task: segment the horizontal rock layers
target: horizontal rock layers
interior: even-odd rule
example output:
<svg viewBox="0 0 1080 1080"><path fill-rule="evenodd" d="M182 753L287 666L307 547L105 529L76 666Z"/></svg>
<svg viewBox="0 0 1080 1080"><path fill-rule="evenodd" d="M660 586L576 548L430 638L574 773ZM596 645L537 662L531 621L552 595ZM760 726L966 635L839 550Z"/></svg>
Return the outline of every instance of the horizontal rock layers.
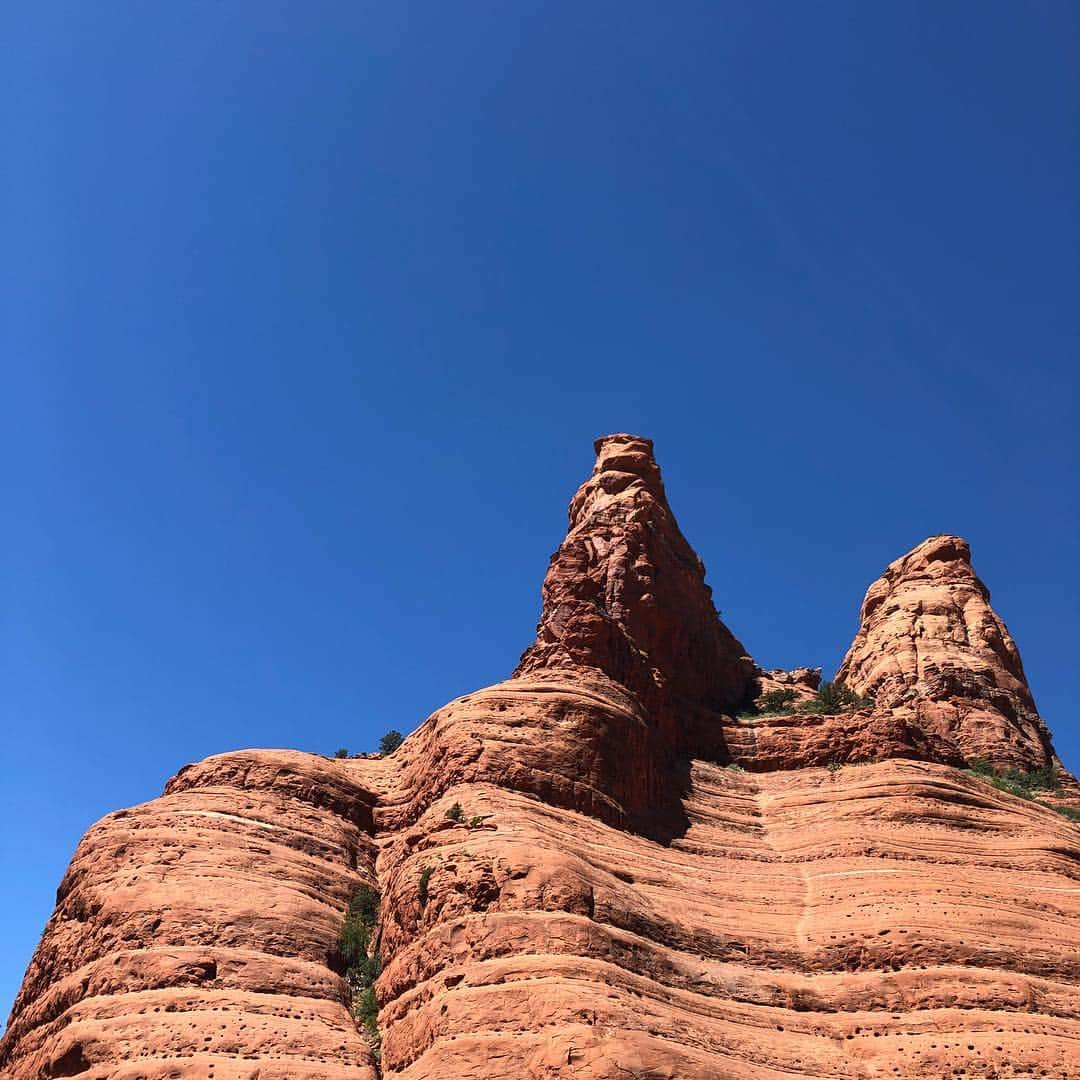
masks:
<svg viewBox="0 0 1080 1080"><path fill-rule="evenodd" d="M58 890L57 905L28 970L0 1051L0 1075L16 1077L145 1077L205 1076L320 1077L374 1080L371 1050L347 1011L347 989L332 963L342 910L353 890L374 878L373 796L346 771L319 757L285 751L251 751L212 758L181 771L158 800L106 816L85 835Z"/></svg>
<svg viewBox="0 0 1080 1080"><path fill-rule="evenodd" d="M686 804L689 828L667 847L497 786L453 788L387 850L392 918L385 930L393 957L382 979L385 1075L417 1080L450 1077L825 1077L1001 1075L1075 1075L1080 1049L1076 986L1080 913L1077 830L1051 811L1018 801L938 764L902 762L752 775L695 762ZM452 799L488 817L483 828L447 827L442 812ZM430 868L427 903L419 903L418 882Z"/></svg>
<svg viewBox="0 0 1080 1080"><path fill-rule="evenodd" d="M336 760L278 750L224 754L180 771L160 799L104 818L80 843L0 1044L3 1077L424 1078L675 1078L1080 1075L1080 828L1048 808L997 789L956 767L977 756L1001 767L1041 768L1056 761L1012 643L958 538L936 537L892 565L867 594L860 630L840 674L873 704L832 714L756 712L746 707L764 692L791 688L808 709L819 673L761 671L715 613L699 561L675 525L648 440L622 435L598 440L596 469L571 503L569 534L548 568L538 635L511 679L448 703L387 759ZM351 1016L336 942L348 898L363 883L381 889L380 1055Z"/></svg>

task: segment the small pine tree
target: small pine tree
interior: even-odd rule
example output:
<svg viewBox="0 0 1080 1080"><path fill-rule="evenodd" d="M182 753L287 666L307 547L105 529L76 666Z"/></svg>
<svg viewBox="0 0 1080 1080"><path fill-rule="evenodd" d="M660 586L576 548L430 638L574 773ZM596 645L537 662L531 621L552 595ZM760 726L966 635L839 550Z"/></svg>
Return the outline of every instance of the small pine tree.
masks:
<svg viewBox="0 0 1080 1080"><path fill-rule="evenodd" d="M461 823L464 818L464 812L460 802L455 802L445 813L446 818L456 823Z"/></svg>
<svg viewBox="0 0 1080 1080"><path fill-rule="evenodd" d="M334 757L338 759L344 759L348 757L350 752L345 748L340 748L334 751Z"/></svg>
<svg viewBox="0 0 1080 1080"><path fill-rule="evenodd" d="M377 920L380 902L380 895L377 890L369 886L360 886L350 901L348 913L350 917L354 918L363 923L373 926Z"/></svg>
<svg viewBox="0 0 1080 1080"><path fill-rule="evenodd" d="M771 691L762 696L758 703L758 707L761 713L771 714L789 712L791 703L796 699L796 692L790 688L784 688Z"/></svg>
<svg viewBox="0 0 1080 1080"><path fill-rule="evenodd" d="M799 711L825 715L831 715L851 710L873 706L872 698L862 698L839 680L822 683L815 697L799 705Z"/></svg>
<svg viewBox="0 0 1080 1080"><path fill-rule="evenodd" d="M429 897L429 881L435 869L435 866L428 866L423 868L419 879L418 892L418 898L421 907L425 907Z"/></svg>
<svg viewBox="0 0 1080 1080"><path fill-rule="evenodd" d="M373 1039L379 1040L378 1019L378 1003L373 986L368 986L359 993L355 999L354 1014L363 1022L368 1033Z"/></svg>
<svg viewBox="0 0 1080 1080"><path fill-rule="evenodd" d="M382 736L380 740L379 747L380 751L384 756L388 756L394 753L404 740L403 735L394 728Z"/></svg>
<svg viewBox="0 0 1080 1080"><path fill-rule="evenodd" d="M338 949L348 969L352 969L366 959L371 936L371 927L350 914L343 922L339 936Z"/></svg>

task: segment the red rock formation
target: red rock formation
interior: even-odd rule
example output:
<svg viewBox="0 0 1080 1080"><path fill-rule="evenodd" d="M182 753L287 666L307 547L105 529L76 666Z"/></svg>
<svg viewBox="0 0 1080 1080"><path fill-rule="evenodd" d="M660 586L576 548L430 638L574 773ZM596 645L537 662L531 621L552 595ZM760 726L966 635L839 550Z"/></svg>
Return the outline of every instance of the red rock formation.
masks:
<svg viewBox="0 0 1080 1080"><path fill-rule="evenodd" d="M1080 1075L1080 829L1045 806L1019 799L951 766L975 750L998 763L1039 764L1049 752L1014 649L956 541L931 541L892 567L872 590L842 675L877 705L832 715L733 713L771 687L812 698L816 672L760 672L715 615L698 561L673 521L647 440L617 435L599 441L597 468L571 504L570 533L549 567L537 639L510 680L455 700L429 718L391 758L335 760L283 751L226 754L180 771L159 800L109 816L89 831L76 853L0 1045L0 1072L17 1080L42 1077L393 1077L402 1079L645 1078ZM335 941L349 895L368 882L382 889L381 1064L350 1014ZM462 823L445 816L455 801L465 810Z"/></svg>
<svg viewBox="0 0 1080 1080"><path fill-rule="evenodd" d="M873 696L879 708L891 710L910 724L942 740L957 760L983 758L995 764L1029 769L1042 768L1056 761L1047 729L1038 716L1016 645L1004 624L989 605L989 593L972 568L968 543L957 536L931 537L895 562L869 587L862 605L860 629L837 675L860 694Z"/></svg>
<svg viewBox="0 0 1080 1080"><path fill-rule="evenodd" d="M801 667L789 671L781 669L759 670L756 677L755 700L770 692L789 691L794 695L793 701L806 701L812 699L821 684L822 668Z"/></svg>
<svg viewBox="0 0 1080 1080"><path fill-rule="evenodd" d="M215 1077L331 1078L372 1080L376 1075L369 1046L346 1010L347 990L332 963L343 908L354 888L374 878L373 795L337 762L289 751L250 751L214 757L180 771L160 799L107 816L85 835L58 890L56 907L28 970L0 1051L0 1074L6 1077Z"/></svg>
<svg viewBox="0 0 1080 1080"><path fill-rule="evenodd" d="M592 475L575 494L570 506L568 536L553 557L543 586L543 608L536 641L521 658L516 677L572 671L576 678L594 668L635 695L650 720L682 751L714 755L721 752L722 716L749 700L756 668L743 647L720 620L713 605L703 565L680 532L666 498L650 440L619 433L595 440L597 459Z"/></svg>

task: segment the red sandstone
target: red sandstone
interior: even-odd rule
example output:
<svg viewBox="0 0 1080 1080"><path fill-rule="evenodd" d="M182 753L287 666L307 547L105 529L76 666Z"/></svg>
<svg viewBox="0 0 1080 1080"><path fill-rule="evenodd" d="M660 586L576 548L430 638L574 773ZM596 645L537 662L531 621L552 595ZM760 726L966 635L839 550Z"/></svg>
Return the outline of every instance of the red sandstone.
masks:
<svg viewBox="0 0 1080 1080"><path fill-rule="evenodd" d="M791 688L803 704L813 698L819 672L761 671L715 613L700 562L675 525L648 440L619 434L598 441L596 469L571 502L569 534L549 566L538 635L511 679L451 702L420 726L391 758L334 760L282 750L224 754L181 770L158 800L104 818L78 847L0 1044L4 1077L243 1078L676 1078L1080 1075L1080 828L1045 806L1006 793L958 768L973 757L1029 770L1057 762L1011 638L992 610L963 540L937 536L893 564L867 594L859 632L839 674L874 706L828 715L755 713L748 707L770 689ZM382 890L381 1064L350 1014L334 948L348 897L364 882ZM481 824L454 824L444 813L454 801Z"/></svg>

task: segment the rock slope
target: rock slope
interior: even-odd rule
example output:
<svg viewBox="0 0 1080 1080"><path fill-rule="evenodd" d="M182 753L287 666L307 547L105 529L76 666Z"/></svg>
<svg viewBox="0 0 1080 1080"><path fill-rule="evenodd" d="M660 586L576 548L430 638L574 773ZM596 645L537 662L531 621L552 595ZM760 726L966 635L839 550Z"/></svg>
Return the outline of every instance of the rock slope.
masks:
<svg viewBox="0 0 1080 1080"><path fill-rule="evenodd" d="M841 676L874 704L833 712L752 710L771 691L790 688L809 710L820 673L761 671L715 613L700 562L675 525L648 440L622 434L597 441L597 467L572 501L568 536L548 567L537 638L509 680L448 703L387 759L336 760L285 751L227 753L181 770L156 801L108 816L89 831L76 852L0 1046L3 1077L248 1078L598 1078L1080 1076L1080 827L1046 806L1014 796L957 767L973 757L1026 770L1057 764L1011 640L972 569L964 541L935 537L892 565L870 590ZM362 884L381 890L380 1054L351 1017L337 939L348 897Z"/></svg>

